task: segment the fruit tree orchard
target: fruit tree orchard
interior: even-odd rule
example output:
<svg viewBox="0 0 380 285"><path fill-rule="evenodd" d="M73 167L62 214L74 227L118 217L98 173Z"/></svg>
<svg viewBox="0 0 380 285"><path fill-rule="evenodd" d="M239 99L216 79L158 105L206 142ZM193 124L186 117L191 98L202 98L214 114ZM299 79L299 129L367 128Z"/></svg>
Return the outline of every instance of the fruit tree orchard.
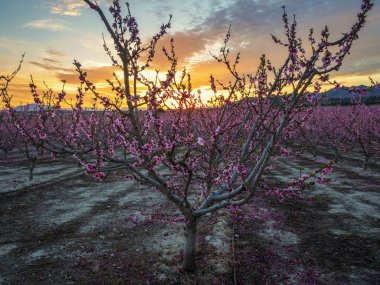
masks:
<svg viewBox="0 0 380 285"><path fill-rule="evenodd" d="M174 40L171 41L171 48L162 50L171 66L163 78L150 79L143 75L154 59L157 44L171 26L171 18L146 45L141 39L138 25L127 4L124 17L119 0L114 0L109 10L111 17L107 16L95 1L84 0L101 18L114 43L114 49L104 44L104 48L114 66L122 71L122 79L115 74L113 80L107 80L115 95L109 97L99 93L80 63L73 61L80 80L75 101L70 112L63 112L61 106L65 99L65 90L55 95L50 92L40 93L32 80L30 87L35 103L40 106L34 115L32 128L19 118L18 114L12 107L7 88L17 71L10 76L2 76L1 96L19 133L32 142L53 153L72 153L85 169L86 173L98 180L105 179L104 167L117 163L126 172L125 179L134 179L159 191L186 217L184 257L184 269L192 272L195 268L195 256L197 225L202 216L222 208L242 205L252 198L256 192L265 187L263 176L274 156L287 153L282 144L296 133L295 117L301 122L306 121L316 104L307 104L307 99L312 100L313 94L319 92L323 83L328 81L330 72L339 70L365 22L367 14L373 6L373 0L363 0L356 20L349 31L344 32L340 38L331 41L329 27L325 27L317 37L311 28L306 48L296 33L297 23L295 18L291 21L283 8L284 39L272 36L279 47L287 50L287 57L281 65L275 66L263 55L255 74L240 74L239 69L240 54L232 55L228 46L230 31L226 36L219 55L212 56L229 71L232 81L222 82L210 75L210 86L215 96L207 104L202 101L200 92L192 89L191 76L186 70L178 71ZM298 191L299 184L312 176L327 174L332 167L328 164L308 176L302 177L302 181L296 181L286 191ZM85 110L83 103L85 96L91 96L95 106L101 105L103 110ZM137 92L140 84L145 86L147 92ZM276 188L275 194L281 197L285 193Z"/></svg>

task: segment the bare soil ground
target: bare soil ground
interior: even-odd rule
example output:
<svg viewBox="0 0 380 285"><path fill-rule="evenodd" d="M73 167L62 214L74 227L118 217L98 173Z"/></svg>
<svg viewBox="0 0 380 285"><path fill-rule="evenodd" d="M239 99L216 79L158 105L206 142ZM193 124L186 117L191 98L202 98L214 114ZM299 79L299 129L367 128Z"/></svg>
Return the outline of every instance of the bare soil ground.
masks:
<svg viewBox="0 0 380 285"><path fill-rule="evenodd" d="M277 200L261 196L241 209L236 234L237 243L236 255L241 257L237 265L237 274L240 278L239 284L380 284L380 169L378 164L373 163L368 171L362 171L360 159L350 156L337 163L330 177L329 185L315 185L307 192L311 202L299 201L289 201L279 204ZM329 160L319 155L316 160L310 155L296 155L280 161L278 168L271 171L270 177L277 183L285 182L285 177L298 177L301 168L301 173Z"/></svg>
<svg viewBox="0 0 380 285"><path fill-rule="evenodd" d="M226 210L205 217L199 225L197 271L191 275L184 274L181 269L183 238L183 220L177 211L155 190L125 180L112 172L104 182L96 182L82 174L71 158L59 158L56 162L46 158L37 164L33 182L28 181L26 162L16 153L8 155L8 160L0 159L0 284L234 284L234 278L237 284L380 284L380 161L373 160L367 171L362 171L360 159L352 156L343 158L334 168L329 185L314 185L307 193L308 198L303 201L287 201L281 204L274 198L260 193L248 204L234 212ZM310 154L294 155L280 160L277 166L267 176L273 184L284 184L290 178L295 178L327 160L330 156L321 152L315 160Z"/></svg>

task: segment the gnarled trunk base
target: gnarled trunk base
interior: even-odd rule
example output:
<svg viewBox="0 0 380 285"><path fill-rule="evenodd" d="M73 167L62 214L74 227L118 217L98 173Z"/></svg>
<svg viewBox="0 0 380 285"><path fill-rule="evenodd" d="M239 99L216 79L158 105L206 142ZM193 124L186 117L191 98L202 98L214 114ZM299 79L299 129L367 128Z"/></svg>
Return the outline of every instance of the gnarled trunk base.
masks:
<svg viewBox="0 0 380 285"><path fill-rule="evenodd" d="M197 224L197 220L198 219L194 218L193 219L189 221L186 225L185 230L185 247L184 252L183 269L187 272L194 272L195 268L195 262L196 244Z"/></svg>

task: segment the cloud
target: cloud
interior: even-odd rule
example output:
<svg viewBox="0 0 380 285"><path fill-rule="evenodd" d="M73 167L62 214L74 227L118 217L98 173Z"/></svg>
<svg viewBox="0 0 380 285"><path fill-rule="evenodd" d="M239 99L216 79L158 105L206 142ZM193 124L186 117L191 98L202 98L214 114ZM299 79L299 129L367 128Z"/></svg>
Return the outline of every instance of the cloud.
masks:
<svg viewBox="0 0 380 285"><path fill-rule="evenodd" d="M267 50L267 46L271 44L269 32L275 30L274 26L279 23L281 24L281 5L273 5L275 1L256 1L238 0L233 2L227 0L223 6L219 7L195 25L188 27L185 31L177 32L171 35L175 41L175 48L180 61L185 64L199 67L199 62L205 61L205 66L209 65L208 61L212 58L209 52L217 55L219 50L223 45L223 40L230 24L232 24L232 37L229 44L232 51L241 51L245 54L245 58L259 57L261 53ZM160 51L157 51L156 57L154 63L161 65L167 61ZM158 47L164 46L168 46L168 37L166 37L163 42L158 44Z"/></svg>
<svg viewBox="0 0 380 285"><path fill-rule="evenodd" d="M230 24L232 34L229 44L232 54L240 50L242 58L239 70L243 73L254 73L261 54L266 53L269 59L277 66L283 61L287 54L287 50L273 43L270 36L270 32L284 39L281 6L285 4L290 20L295 13L298 24L299 36L307 39L308 29L315 26L317 38L321 28L326 24L330 26L333 39L339 36L341 32L347 32L355 20L356 14L360 6L352 0L338 0L333 2L326 0L305 1L301 0L237 0L232 3L231 2L209 14L201 22L173 35L175 40L177 53L181 62L185 61L197 75L202 73L200 69L209 66L209 61L208 51L217 51L216 47L223 45L223 38ZM378 39L370 31L365 29L361 35L361 39L354 46L353 53L345 62L346 66L353 70L357 69L363 72L375 69L367 63L359 62L363 53L358 51L364 51L367 56L371 55L371 62L379 56L371 54L379 49L379 42L369 38ZM160 63L164 62L158 51L156 60ZM305 40L305 46L307 46L307 40ZM206 62L201 65L201 61Z"/></svg>
<svg viewBox="0 0 380 285"><path fill-rule="evenodd" d="M88 75L88 78L91 82L96 83L100 83L100 82L104 83L106 79L113 79L113 72L117 70L115 67L111 66L103 66L101 67L95 67L88 69L84 68ZM73 70L74 69L69 69L69 73L67 69L61 68L61 72L57 72L56 77L60 79L61 80L65 80L70 83L74 84L79 83L78 77L79 77L78 73Z"/></svg>
<svg viewBox="0 0 380 285"><path fill-rule="evenodd" d="M50 54L48 55L57 56L65 56L65 53L62 51L61 51L50 47L46 49L46 53Z"/></svg>
<svg viewBox="0 0 380 285"><path fill-rule="evenodd" d="M61 22L53 19L47 18L49 19L44 19L36 20L29 22L23 25L23 27L35 29L41 29L55 31L65 30L66 29L65 25Z"/></svg>
<svg viewBox="0 0 380 285"><path fill-rule="evenodd" d="M50 7L50 12L53 14L58 15L75 16L73 17L81 16L82 12L82 8L87 7L89 6L82 0L58 0L58 3L53 3ZM112 5L113 0L97 0L98 4L100 5L105 4L108 8L108 6Z"/></svg>
<svg viewBox="0 0 380 285"><path fill-rule="evenodd" d="M170 47L169 39L173 36L176 54L179 60L179 71L184 64L191 73L194 88L195 87L202 86L208 86L211 72L217 78L226 83L232 79L228 72L226 67L216 62L212 57L209 52L218 56L220 48L222 47L224 38L230 24L232 24L232 36L229 43L232 61L237 52L241 52L242 60L238 68L241 73L255 73L260 55L267 51L273 50L275 47L269 35L271 31L275 30L276 23L281 23L282 10L280 5L271 6L265 1L253 1L239 0L232 3L227 1L224 6L211 13L199 23L183 31L179 31L169 35L158 43L155 57L151 68L156 69L165 70L169 67L169 63L160 48L164 45L168 50ZM286 50L278 52L276 49L275 53L271 55L271 60L280 62L286 53ZM277 22L273 21L277 17ZM144 55L141 59L145 59Z"/></svg>
<svg viewBox="0 0 380 285"><path fill-rule="evenodd" d="M182 32L177 32L177 33L166 36L157 43L155 56L153 60L151 68L154 69L166 70L170 67L170 63L164 54L162 50L164 46L170 54L170 38L173 37L176 56L178 57L180 65L186 63L193 55L199 51L203 50L207 43L207 41L202 35L195 32L190 33ZM142 55L141 59L144 63L147 57L147 53Z"/></svg>
<svg viewBox="0 0 380 285"><path fill-rule="evenodd" d="M75 68L66 68L59 65L61 64L57 61L52 59L47 58L43 58L43 62L29 61L29 63L49 71L73 72L73 69Z"/></svg>
<svg viewBox="0 0 380 285"><path fill-rule="evenodd" d="M58 58L63 56L65 55L62 51L54 49L50 47L48 48L47 48L45 52L49 55L42 57L41 56L41 61L29 61L30 64L34 65L46 70L50 71L69 72L73 72L73 68L67 68L63 67L62 63Z"/></svg>
<svg viewBox="0 0 380 285"><path fill-rule="evenodd" d="M64 0L60 2L62 3L54 4L52 5L50 10L52 14L64 15L71 16L80 16L81 14L81 8L87 5L87 4L82 1L78 0Z"/></svg>
<svg viewBox="0 0 380 285"><path fill-rule="evenodd" d="M53 59L47 58L42 58L42 60L46 63L52 64L52 63L56 64L60 62L58 61Z"/></svg>

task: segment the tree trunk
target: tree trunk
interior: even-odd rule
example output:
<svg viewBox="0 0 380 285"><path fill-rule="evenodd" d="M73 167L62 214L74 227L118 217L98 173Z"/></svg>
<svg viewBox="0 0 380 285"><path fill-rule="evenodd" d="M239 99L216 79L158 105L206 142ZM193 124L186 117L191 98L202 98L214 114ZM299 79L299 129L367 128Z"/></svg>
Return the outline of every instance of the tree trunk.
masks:
<svg viewBox="0 0 380 285"><path fill-rule="evenodd" d="M197 224L197 220L196 218L192 218L186 225L185 230L185 247L184 252L183 269L187 272L193 272L195 269L195 260L196 244Z"/></svg>
<svg viewBox="0 0 380 285"><path fill-rule="evenodd" d="M36 161L34 160L30 160L29 167L29 181L32 181L33 179L33 173L35 166Z"/></svg>
<svg viewBox="0 0 380 285"><path fill-rule="evenodd" d="M368 162L370 157L365 157L364 162L363 160L363 165L362 166L363 170L366 170L368 165Z"/></svg>
<svg viewBox="0 0 380 285"><path fill-rule="evenodd" d="M338 162L338 158L339 154L338 150L336 149L334 153L334 162Z"/></svg>

